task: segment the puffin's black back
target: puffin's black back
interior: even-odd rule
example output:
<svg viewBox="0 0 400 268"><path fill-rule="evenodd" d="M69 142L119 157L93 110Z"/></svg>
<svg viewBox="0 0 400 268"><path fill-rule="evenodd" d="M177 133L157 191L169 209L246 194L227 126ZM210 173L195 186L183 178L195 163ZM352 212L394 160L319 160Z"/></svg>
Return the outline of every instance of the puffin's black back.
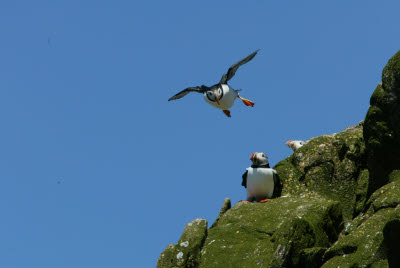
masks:
<svg viewBox="0 0 400 268"><path fill-rule="evenodd" d="M246 189L247 187L247 178L248 172L246 169L246 171L242 176L242 187L243 185Z"/></svg>
<svg viewBox="0 0 400 268"><path fill-rule="evenodd" d="M274 173L274 178L273 176L274 182L274 191L272 197L273 198L280 197L281 195L282 190L282 186L281 184L279 175L276 173Z"/></svg>

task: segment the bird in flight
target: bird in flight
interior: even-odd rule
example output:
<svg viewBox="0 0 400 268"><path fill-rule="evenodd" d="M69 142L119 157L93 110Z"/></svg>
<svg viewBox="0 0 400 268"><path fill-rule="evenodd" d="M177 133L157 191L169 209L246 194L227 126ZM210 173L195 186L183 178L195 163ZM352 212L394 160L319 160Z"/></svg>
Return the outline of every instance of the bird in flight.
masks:
<svg viewBox="0 0 400 268"><path fill-rule="evenodd" d="M168 101L179 99L192 92L202 93L206 102L215 107L222 110L226 116L231 117L229 109L233 106L235 99L237 98L241 99L246 106L254 106L254 102L246 99L242 98L239 94L240 89L236 90L230 87L227 83L235 74L239 67L244 64L250 61L254 58L258 51L257 50L245 58L234 64L228 69L227 73L223 75L220 81L216 84L210 87L205 86L205 85L187 88L173 96Z"/></svg>

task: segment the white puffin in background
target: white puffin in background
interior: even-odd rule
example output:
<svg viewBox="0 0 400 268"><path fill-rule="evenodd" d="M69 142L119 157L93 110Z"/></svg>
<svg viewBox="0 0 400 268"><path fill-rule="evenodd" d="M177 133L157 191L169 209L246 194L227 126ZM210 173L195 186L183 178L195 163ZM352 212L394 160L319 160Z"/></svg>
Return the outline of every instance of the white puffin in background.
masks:
<svg viewBox="0 0 400 268"><path fill-rule="evenodd" d="M294 151L295 151L301 147L305 144L305 142L301 140L290 140L286 142L286 145Z"/></svg>
<svg viewBox="0 0 400 268"><path fill-rule="evenodd" d="M204 85L195 87L191 87L187 88L173 96L168 101L179 99L191 92L195 92L202 93L206 102L215 107L222 110L226 116L231 117L229 109L232 107L236 98L240 98L246 106L254 106L254 103L252 101L242 98L239 94L239 90L235 90L230 87L227 83L235 74L238 68L242 65L248 62L254 58L258 51L258 50L248 56L230 67L227 73L222 76L220 82L210 87Z"/></svg>
<svg viewBox="0 0 400 268"><path fill-rule="evenodd" d="M279 177L277 173L274 169L270 168L267 156L261 152L256 152L251 155L250 159L253 163L252 167L247 168L245 173L242 176L242 184L247 190L247 201L252 202L256 201L262 203L266 202L270 198L275 197L280 195L281 187L280 181Z"/></svg>

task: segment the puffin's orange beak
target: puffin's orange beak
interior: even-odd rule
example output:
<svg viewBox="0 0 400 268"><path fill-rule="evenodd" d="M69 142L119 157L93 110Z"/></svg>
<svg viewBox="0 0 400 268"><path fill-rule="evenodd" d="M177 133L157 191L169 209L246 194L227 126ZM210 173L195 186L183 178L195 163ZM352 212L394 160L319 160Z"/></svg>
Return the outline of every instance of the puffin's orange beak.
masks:
<svg viewBox="0 0 400 268"><path fill-rule="evenodd" d="M250 159L253 163L253 159L256 153L253 153L250 158Z"/></svg>
<svg viewBox="0 0 400 268"><path fill-rule="evenodd" d="M286 144L289 148L290 146L290 145L293 140L290 140L286 142Z"/></svg>
<svg viewBox="0 0 400 268"><path fill-rule="evenodd" d="M220 105L218 94L218 92L216 91L214 91L214 95L215 94L218 105Z"/></svg>

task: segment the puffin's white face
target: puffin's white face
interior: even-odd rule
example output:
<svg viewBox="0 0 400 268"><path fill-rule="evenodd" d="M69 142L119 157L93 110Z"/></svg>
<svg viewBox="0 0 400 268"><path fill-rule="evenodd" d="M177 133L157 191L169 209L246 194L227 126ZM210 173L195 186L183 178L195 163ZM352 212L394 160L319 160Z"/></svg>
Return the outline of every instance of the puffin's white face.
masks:
<svg viewBox="0 0 400 268"><path fill-rule="evenodd" d="M264 154L266 153L258 152L256 152L251 155L250 160L256 165L265 165L269 163L268 161L268 157Z"/></svg>
<svg viewBox="0 0 400 268"><path fill-rule="evenodd" d="M294 151L295 151L304 145L304 141L298 140L290 140L286 142L286 145Z"/></svg>
<svg viewBox="0 0 400 268"><path fill-rule="evenodd" d="M210 101L214 101L214 102L216 101L219 105L220 103L220 98L222 97L223 93L221 88L219 88L212 90L208 91L205 93L207 97Z"/></svg>

